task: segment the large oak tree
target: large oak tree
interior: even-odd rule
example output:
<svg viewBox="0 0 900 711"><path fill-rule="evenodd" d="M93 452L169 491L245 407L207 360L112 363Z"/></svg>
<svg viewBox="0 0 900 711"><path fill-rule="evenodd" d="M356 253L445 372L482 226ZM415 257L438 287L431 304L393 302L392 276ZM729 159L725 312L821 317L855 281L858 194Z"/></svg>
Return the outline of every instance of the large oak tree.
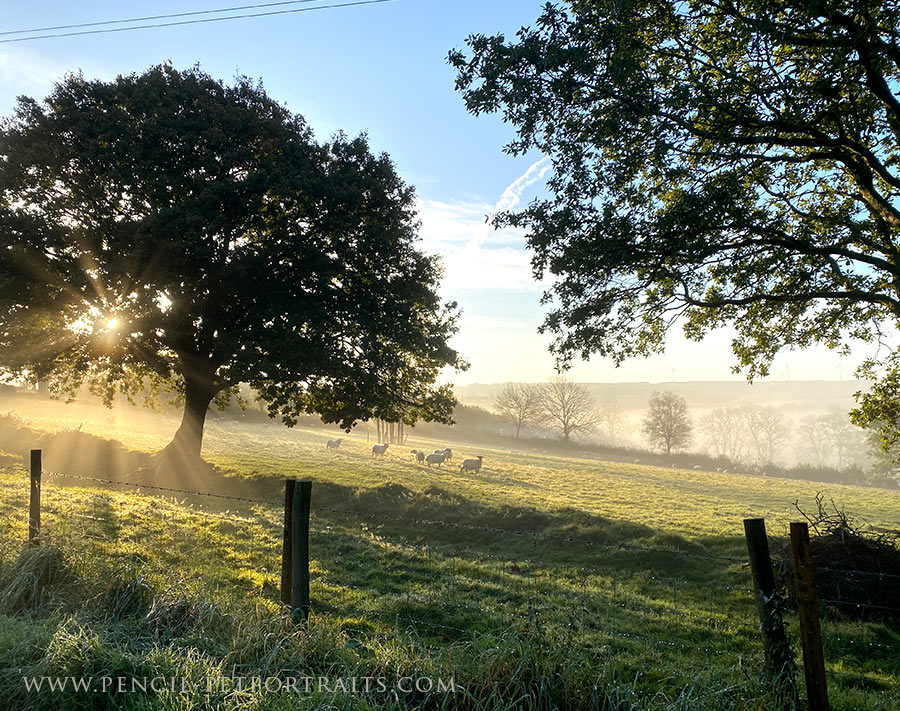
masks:
<svg viewBox="0 0 900 711"><path fill-rule="evenodd" d="M242 77L228 86L195 69L180 71L165 65L105 83L70 74L41 102L23 96L0 132L0 374L47 383L52 392L69 396L85 384L110 402L117 391L132 396L149 388L170 388L184 395L184 417L169 450L199 457L205 415L213 400L223 406L245 382L268 404L269 413L292 425L299 413L312 412L346 428L371 417L449 421L454 402L448 387L433 385L442 367L463 365L446 341L456 331L456 304L443 304L436 293L441 271L437 261L418 250L413 190L400 179L387 155L373 155L364 136L317 142L305 121L269 97L262 87Z"/></svg>
<svg viewBox="0 0 900 711"><path fill-rule="evenodd" d="M499 111L518 131L509 153L541 152L551 159L550 198L535 201L523 211L500 215L495 222L524 228L534 252L534 272L557 277L547 299L553 307L543 327L557 335L553 348L562 363L597 352L615 359L661 351L666 331L677 321L698 341L713 328L732 324L737 365L751 377L766 374L777 351L820 343L838 349L852 337L872 341L900 318L900 5L873 0L687 0L574 0L546 5L533 28L524 28L514 37L473 35L466 50L449 54L467 107L474 114ZM895 437L900 416L900 372L895 355L866 367L862 374L883 376L882 384L861 400L857 422L883 422L888 439Z"/></svg>

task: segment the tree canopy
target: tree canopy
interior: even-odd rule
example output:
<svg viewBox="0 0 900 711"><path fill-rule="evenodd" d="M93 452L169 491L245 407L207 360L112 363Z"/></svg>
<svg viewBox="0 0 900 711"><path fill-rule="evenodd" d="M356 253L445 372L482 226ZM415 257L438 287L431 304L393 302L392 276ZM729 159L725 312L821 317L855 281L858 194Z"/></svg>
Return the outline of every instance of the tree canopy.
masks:
<svg viewBox="0 0 900 711"><path fill-rule="evenodd" d="M520 30L516 37L473 35L466 50L449 53L466 106L475 114L500 111L518 133L506 149L513 154L540 151L553 162L548 198L535 201L522 211L498 215L495 223L527 229L536 274L556 277L546 300L553 306L542 328L556 334L553 348L561 364L596 353L616 359L662 351L666 330L680 322L689 337L699 340L710 330L730 323L737 332L732 344L737 367L752 377L765 375L778 351L818 344L840 349L852 338L874 341L900 321L900 32L898 5L870 0L765 1L697 0L575 0L547 5L533 27ZM869 363L865 374L887 375L886 386L861 401L858 423L881 422L896 433L899 372L896 360Z"/></svg>
<svg viewBox="0 0 900 711"><path fill-rule="evenodd" d="M435 387L436 377L444 366L465 367L447 341L456 329L457 307L437 297L441 265L418 249L413 189L402 182L387 154L373 155L364 136L316 141L305 120L270 98L261 86L241 77L229 86L194 68L183 72L166 65L105 83L69 74L42 103L22 96L14 113L0 127L0 374L46 383L52 392L69 396L84 384L110 402L117 391L132 397L145 388L171 387L185 397L185 418L173 443L179 450L199 455L205 412L214 399L223 404L246 382L268 405L269 414L291 425L300 413L311 412L345 428L367 418L449 420L454 402L449 387Z"/></svg>

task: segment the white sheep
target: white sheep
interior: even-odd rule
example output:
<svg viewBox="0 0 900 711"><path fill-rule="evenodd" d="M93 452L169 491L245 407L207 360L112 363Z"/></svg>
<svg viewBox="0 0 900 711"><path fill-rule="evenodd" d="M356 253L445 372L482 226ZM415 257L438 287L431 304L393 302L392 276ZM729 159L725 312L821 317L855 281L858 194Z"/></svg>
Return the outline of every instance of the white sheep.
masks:
<svg viewBox="0 0 900 711"><path fill-rule="evenodd" d="M446 461L451 461L452 459L452 449L448 447L442 451L444 452Z"/></svg>
<svg viewBox="0 0 900 711"><path fill-rule="evenodd" d="M695 465L691 468L694 470L699 470L701 469L701 465Z"/></svg>
<svg viewBox="0 0 900 711"><path fill-rule="evenodd" d="M425 452L413 449L412 448L411 452L414 456L418 464L424 463L425 459Z"/></svg>
<svg viewBox="0 0 900 711"><path fill-rule="evenodd" d="M337 450L342 442L342 438L338 438L340 439L328 440L326 443L326 450Z"/></svg>
<svg viewBox="0 0 900 711"><path fill-rule="evenodd" d="M433 453L426 456L425 461L430 468L432 464L436 464L441 465L445 460L445 456L442 451L439 453Z"/></svg>
<svg viewBox="0 0 900 711"><path fill-rule="evenodd" d="M384 444L377 444L372 446L372 454L373 456L377 455L384 456L385 452L389 445L386 443Z"/></svg>
<svg viewBox="0 0 900 711"><path fill-rule="evenodd" d="M482 464L483 457L479 455L476 459L469 458L463 460L460 467L460 471L463 472L471 471L476 473L480 471Z"/></svg>

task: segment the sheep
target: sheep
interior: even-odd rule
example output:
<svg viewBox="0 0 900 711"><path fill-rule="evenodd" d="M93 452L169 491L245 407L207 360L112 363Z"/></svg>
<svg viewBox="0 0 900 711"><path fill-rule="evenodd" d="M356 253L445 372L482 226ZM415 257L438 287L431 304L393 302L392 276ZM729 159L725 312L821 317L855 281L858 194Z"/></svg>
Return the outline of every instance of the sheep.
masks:
<svg viewBox="0 0 900 711"><path fill-rule="evenodd" d="M386 444L377 444L372 446L372 454L373 456L377 455L384 456L385 452L389 445L385 443Z"/></svg>
<svg viewBox="0 0 900 711"><path fill-rule="evenodd" d="M699 470L701 469L701 465L695 465L691 468L694 470Z"/></svg>
<svg viewBox="0 0 900 711"><path fill-rule="evenodd" d="M471 471L476 473L480 471L482 464L483 457L479 455L476 459L469 458L463 460L460 467L460 472L464 472Z"/></svg>
<svg viewBox="0 0 900 711"><path fill-rule="evenodd" d="M418 464L424 463L425 459L425 452L413 449L412 448L411 452L414 456Z"/></svg>
<svg viewBox="0 0 900 711"><path fill-rule="evenodd" d="M328 440L326 443L326 450L337 450L342 442L342 438L338 438L340 439Z"/></svg>
<svg viewBox="0 0 900 711"><path fill-rule="evenodd" d="M436 464L440 465L445 461L445 457L442 451L441 453L433 453L426 456L425 461L430 468L432 464Z"/></svg>
<svg viewBox="0 0 900 711"><path fill-rule="evenodd" d="M446 461L451 461L452 459L452 449L448 447L442 451L444 452Z"/></svg>

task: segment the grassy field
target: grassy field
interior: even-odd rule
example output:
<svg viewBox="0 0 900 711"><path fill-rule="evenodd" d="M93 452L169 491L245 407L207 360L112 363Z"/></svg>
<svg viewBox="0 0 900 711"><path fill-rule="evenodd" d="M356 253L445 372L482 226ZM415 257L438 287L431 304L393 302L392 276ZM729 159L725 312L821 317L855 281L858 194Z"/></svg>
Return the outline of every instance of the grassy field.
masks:
<svg viewBox="0 0 900 711"><path fill-rule="evenodd" d="M773 705L761 683L762 654L742 534L742 518L763 515L776 536L796 514L794 501L809 509L819 491L876 528L900 528L900 492L641 466L454 445L454 459L483 454L485 465L479 474L461 474L457 467L417 467L408 449L432 449L445 444L411 437L406 447L390 447L385 458L373 458L364 432L348 435L336 454L323 448L332 431L212 421L204 443L204 457L229 473L216 487L272 503L253 503L180 495L176 500L121 486L108 491L78 480L47 478L44 492L48 558L59 572L39 600L22 599L21 571L42 562L21 556L27 488L23 470L8 469L1 474L3 536L0 635L0 691L19 708L463 708L760 709ZM21 676L156 675L202 678L213 676L282 676L294 669L316 676L451 676L464 691L381 694L230 692L136 695L26 693ZM850 622L830 612L823 623L833 709L900 709L900 630L895 624ZM312 616L308 631L298 631L285 620L278 603L281 478L314 479ZM176 421L153 413L112 413L91 406L15 401L0 406L17 412L37 431L67 427L121 441L130 448L152 451L167 443ZM46 468L90 476L66 467L63 451ZM183 486L207 490L212 482L200 478Z"/></svg>

